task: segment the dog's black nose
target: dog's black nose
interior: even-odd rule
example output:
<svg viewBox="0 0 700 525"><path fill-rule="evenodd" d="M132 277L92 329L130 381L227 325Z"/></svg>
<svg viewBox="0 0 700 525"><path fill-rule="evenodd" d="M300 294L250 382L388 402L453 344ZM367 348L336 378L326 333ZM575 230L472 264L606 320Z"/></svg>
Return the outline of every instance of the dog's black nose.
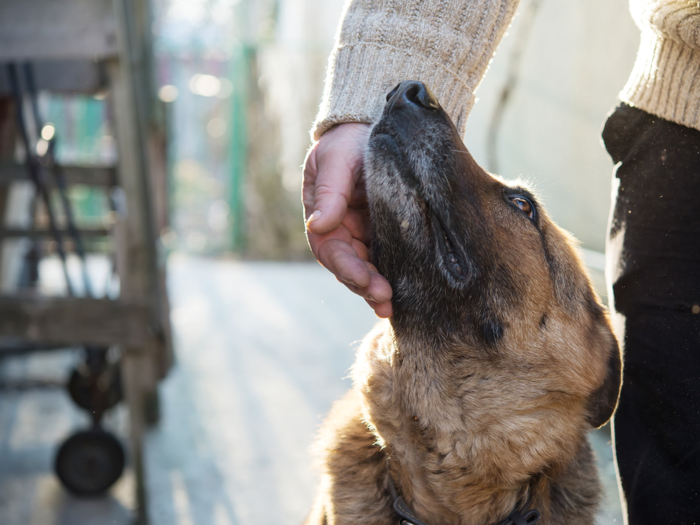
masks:
<svg viewBox="0 0 700 525"><path fill-rule="evenodd" d="M397 85L387 96L387 102L391 102L394 107L407 104L416 105L425 109L432 110L436 110L440 107L436 98L428 88L422 82L416 81L404 81Z"/></svg>

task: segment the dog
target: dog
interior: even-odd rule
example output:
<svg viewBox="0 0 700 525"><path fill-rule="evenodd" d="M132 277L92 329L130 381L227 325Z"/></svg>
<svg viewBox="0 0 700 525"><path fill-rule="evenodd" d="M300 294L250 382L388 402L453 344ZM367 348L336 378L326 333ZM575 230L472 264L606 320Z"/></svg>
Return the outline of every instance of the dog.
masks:
<svg viewBox="0 0 700 525"><path fill-rule="evenodd" d="M420 82L406 80L389 93L382 116L372 129L365 161L366 189L374 233L370 249L373 261L393 287L393 317L378 324L361 345L351 373L354 387L332 409L317 440L323 478L306 525L386 525L400 523L405 525L592 524L602 492L586 432L607 423L615 410L622 380L621 354L606 312L598 300L570 235L552 222L533 194L520 184L510 184L480 168L468 152L452 122L428 88Z"/></svg>

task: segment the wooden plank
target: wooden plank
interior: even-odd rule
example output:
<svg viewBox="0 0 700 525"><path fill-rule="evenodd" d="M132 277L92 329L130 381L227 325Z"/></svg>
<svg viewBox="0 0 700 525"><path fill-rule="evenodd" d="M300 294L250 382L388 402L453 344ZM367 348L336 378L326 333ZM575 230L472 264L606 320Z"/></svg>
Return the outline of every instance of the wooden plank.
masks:
<svg viewBox="0 0 700 525"><path fill-rule="evenodd" d="M79 166L70 165L61 167L67 184L82 184L92 186L110 187L116 185L116 168L111 166ZM29 180L26 168L24 164L5 162L0 162L0 186L9 184L9 183L22 180ZM49 186L55 185L53 176L47 176L46 181Z"/></svg>
<svg viewBox="0 0 700 525"><path fill-rule="evenodd" d="M122 387L129 410L130 460L136 478L135 495L137 506L134 525L148 525L149 521L148 517L144 462L144 439L147 423L147 403L153 392L158 392L151 385L154 377L153 362L153 353L157 350L151 345L142 349L141 353L134 353L132 348L124 354L121 361L122 377Z"/></svg>
<svg viewBox="0 0 700 525"><path fill-rule="evenodd" d="M10 160L13 158L15 147L16 124L14 116L14 105L10 97L0 97L0 163L4 160ZM9 188L0 184L0 227L4 226L9 195ZM5 260L5 243L0 243L0 283L6 282L7 277L7 263Z"/></svg>
<svg viewBox="0 0 700 525"><path fill-rule="evenodd" d="M71 93L94 94L106 87L106 81L102 63L91 60L72 59L72 60L31 61L33 69L36 86L39 91L46 90L55 93ZM5 68L0 68L0 96L9 96L11 91Z"/></svg>
<svg viewBox="0 0 700 525"><path fill-rule="evenodd" d="M0 61L41 60L86 58L90 59L117 56L118 50L114 14L111 0L1 0L0 5Z"/></svg>
<svg viewBox="0 0 700 525"><path fill-rule="evenodd" d="M49 238L53 236L52 232L47 229L32 229L10 228L0 228L0 239L7 238ZM84 228L77 231L82 238L109 237L112 233L108 228ZM63 239L72 240L72 234L67 230L58 230Z"/></svg>
<svg viewBox="0 0 700 525"><path fill-rule="evenodd" d="M118 182L124 193L127 211L125 218L125 252L129 255L124 259L125 267L119 269L122 295L127 296L132 294L153 296L157 295L156 265L154 221L152 206L150 176L146 148L147 140L145 126L141 125L138 103L137 88L134 78L134 69L130 59L132 51L127 44L122 54L125 58L124 63L113 61L107 63L112 88L110 93L113 106L114 128L118 151ZM121 35L121 31L126 32L125 21L120 24L120 41L128 39L128 34ZM119 0L115 4L125 10L129 0Z"/></svg>
<svg viewBox="0 0 700 525"><path fill-rule="evenodd" d="M27 342L74 345L146 345L153 341L155 331L150 321L150 308L146 301L135 301L81 298L0 295L0 335L19 338Z"/></svg>
<svg viewBox="0 0 700 525"><path fill-rule="evenodd" d="M157 235L148 157L145 147L148 141L152 101L154 93L150 93L148 79L153 77L150 67L151 48L147 39L151 32L151 23L148 3L131 0L115 0L115 13L120 54L120 61L109 61L108 66L119 159L119 182L126 198L128 213L123 218L124 233L119 272L122 296L127 297L147 295L154 301L149 318L160 334L166 334L161 325L168 320L162 317L164 310L160 293L157 251ZM165 339L143 346L125 345L122 359L124 390L130 413L131 459L135 472L137 509L136 524L147 525L148 516L143 464L143 438L147 422L146 409L149 400L157 396L159 357L164 355Z"/></svg>

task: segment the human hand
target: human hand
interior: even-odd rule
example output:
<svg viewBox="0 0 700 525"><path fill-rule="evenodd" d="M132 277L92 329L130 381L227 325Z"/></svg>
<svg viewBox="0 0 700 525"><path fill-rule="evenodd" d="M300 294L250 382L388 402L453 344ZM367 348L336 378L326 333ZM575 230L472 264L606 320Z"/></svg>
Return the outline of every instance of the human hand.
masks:
<svg viewBox="0 0 700 525"><path fill-rule="evenodd" d="M308 242L317 260L353 292L363 297L374 310L377 316L385 318L392 316L392 291L389 283L369 260L368 246L371 238L371 226L364 181L363 161L370 130L370 125L355 123L339 124L323 134L306 156L303 174L303 200Z"/></svg>

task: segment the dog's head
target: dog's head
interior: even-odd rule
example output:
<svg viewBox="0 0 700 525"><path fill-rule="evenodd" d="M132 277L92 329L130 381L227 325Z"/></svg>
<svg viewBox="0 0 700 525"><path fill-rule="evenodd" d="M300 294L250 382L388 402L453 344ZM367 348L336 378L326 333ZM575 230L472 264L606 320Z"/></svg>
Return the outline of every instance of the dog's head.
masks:
<svg viewBox="0 0 700 525"><path fill-rule="evenodd" d="M586 419L596 428L610 419L617 402L621 379L620 353L606 315L595 294L569 234L554 225L534 195L524 185L512 185L484 171L471 157L451 120L428 89L421 82L402 82L389 94L382 117L372 130L366 162L368 197L374 228L371 252L379 271L389 280L394 291L392 324L398 340L410 338L461 347L466 352L482 352L482 358L534 367L540 364L562 370L561 390L586 399Z"/></svg>

